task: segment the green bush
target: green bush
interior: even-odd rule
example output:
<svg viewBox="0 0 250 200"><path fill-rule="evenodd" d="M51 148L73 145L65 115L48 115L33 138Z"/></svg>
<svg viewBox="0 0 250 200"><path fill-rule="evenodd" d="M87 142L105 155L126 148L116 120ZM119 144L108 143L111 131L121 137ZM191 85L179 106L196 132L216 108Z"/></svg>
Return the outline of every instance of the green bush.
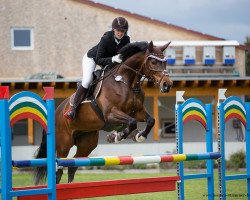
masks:
<svg viewBox="0 0 250 200"><path fill-rule="evenodd" d="M232 168L236 170L240 168L245 168L246 166L246 155L244 151L243 150L239 150L241 151L238 151L230 155L230 158L228 162L227 160L227 166L228 168Z"/></svg>
<svg viewBox="0 0 250 200"><path fill-rule="evenodd" d="M176 163L174 162L164 162L159 164L160 169L176 169Z"/></svg>
<svg viewBox="0 0 250 200"><path fill-rule="evenodd" d="M206 160L196 160L192 161L185 161L184 163L184 167L188 169L205 169L206 167Z"/></svg>

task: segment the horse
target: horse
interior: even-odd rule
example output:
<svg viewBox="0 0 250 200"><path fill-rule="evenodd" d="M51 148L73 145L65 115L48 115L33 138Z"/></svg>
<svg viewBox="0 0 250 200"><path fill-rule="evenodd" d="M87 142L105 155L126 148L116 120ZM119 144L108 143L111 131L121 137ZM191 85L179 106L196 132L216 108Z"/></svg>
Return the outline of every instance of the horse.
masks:
<svg viewBox="0 0 250 200"><path fill-rule="evenodd" d="M64 113L69 109L72 96L64 100L57 108L55 114L56 136L56 148L57 158L66 158L72 146L77 146L75 157L87 157L97 146L98 142L99 130L111 132L107 137L107 141L111 143L113 142L117 143L130 137L137 142L143 142L147 137L155 123L155 119L148 113L144 105L144 92L141 87L142 81L146 78L159 86L161 92L166 93L171 89L173 83L170 78L166 68L166 58L162 52L169 46L170 42L160 47L154 46L152 40L150 43L146 42L139 42L131 43L122 48L119 52L123 62L114 66L110 69L100 78L94 91L94 98L83 102L79 107L76 120L71 121L64 117ZM35 173L35 184L38 184L46 178L46 167L37 167ZM38 150L36 158L43 158L47 156L46 147L46 133L44 132L41 144ZM78 167L68 167L68 183L72 182ZM58 167L56 174L56 183L59 183L63 174L63 168ZM146 127L142 130L137 130L137 122L146 122Z"/></svg>

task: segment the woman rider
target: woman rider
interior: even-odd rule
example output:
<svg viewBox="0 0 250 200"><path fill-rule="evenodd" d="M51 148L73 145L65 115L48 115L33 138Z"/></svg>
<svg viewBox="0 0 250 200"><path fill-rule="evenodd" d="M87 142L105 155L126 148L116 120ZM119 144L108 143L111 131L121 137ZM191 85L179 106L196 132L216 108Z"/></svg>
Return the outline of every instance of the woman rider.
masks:
<svg viewBox="0 0 250 200"><path fill-rule="evenodd" d="M78 87L74 98L73 105L70 109L63 115L70 120L76 119L78 107L84 99L86 95L89 85L92 80L92 74L95 69L96 65L100 65L102 68L113 63L121 63L122 61L119 56L118 51L127 44L130 43L130 38L127 34L128 28L128 21L122 17L118 17L113 20L112 25L112 30L104 33L99 43L88 51L84 56L82 60L82 64L83 72L81 85Z"/></svg>

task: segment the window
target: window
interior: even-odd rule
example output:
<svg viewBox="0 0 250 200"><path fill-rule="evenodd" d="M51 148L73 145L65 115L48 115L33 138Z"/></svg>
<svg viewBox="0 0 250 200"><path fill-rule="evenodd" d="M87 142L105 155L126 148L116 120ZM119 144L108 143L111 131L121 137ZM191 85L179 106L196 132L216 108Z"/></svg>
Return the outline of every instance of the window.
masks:
<svg viewBox="0 0 250 200"><path fill-rule="evenodd" d="M11 31L11 48L14 50L33 50L34 47L33 42L33 28L12 28Z"/></svg>
<svg viewBox="0 0 250 200"><path fill-rule="evenodd" d="M27 135L28 131L28 127L27 120L22 120L17 122L13 125L12 129L12 133L14 137L15 136Z"/></svg>
<svg viewBox="0 0 250 200"><path fill-rule="evenodd" d="M173 119L174 120L168 119L162 119L161 124L161 137L164 138L174 138L175 136L175 120Z"/></svg>

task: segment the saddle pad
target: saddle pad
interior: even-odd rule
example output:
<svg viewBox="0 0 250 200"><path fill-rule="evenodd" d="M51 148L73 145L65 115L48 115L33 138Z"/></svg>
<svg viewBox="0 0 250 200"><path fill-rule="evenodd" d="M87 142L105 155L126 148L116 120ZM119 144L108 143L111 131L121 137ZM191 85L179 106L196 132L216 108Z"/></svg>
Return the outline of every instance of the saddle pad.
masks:
<svg viewBox="0 0 250 200"><path fill-rule="evenodd" d="M69 102L71 107L72 105L73 107L73 103L75 96L76 93L73 93L71 96ZM92 101L88 99L84 99L81 103L81 104L90 102Z"/></svg>
<svg viewBox="0 0 250 200"><path fill-rule="evenodd" d="M103 77L105 72L104 70L99 78L100 80L97 85L94 91L94 98L96 99L99 94L100 93L103 81L102 77ZM73 106L73 102L75 97L75 93L73 93L70 98L70 106ZM81 104L87 102L88 102L88 103L92 101L88 99L84 99L81 103Z"/></svg>

